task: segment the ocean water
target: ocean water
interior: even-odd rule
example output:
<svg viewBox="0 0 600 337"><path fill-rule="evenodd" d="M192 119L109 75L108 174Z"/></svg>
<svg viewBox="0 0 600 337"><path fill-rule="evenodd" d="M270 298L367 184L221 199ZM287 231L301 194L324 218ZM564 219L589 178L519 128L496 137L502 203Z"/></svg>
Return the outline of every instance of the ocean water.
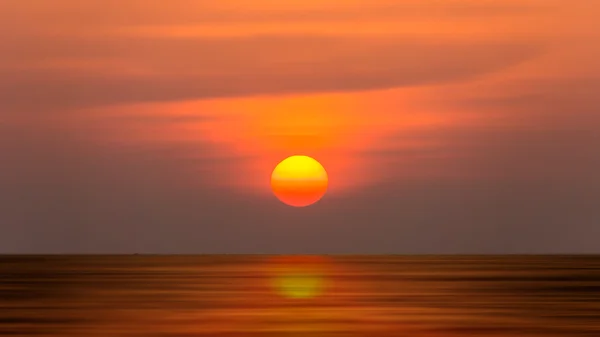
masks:
<svg viewBox="0 0 600 337"><path fill-rule="evenodd" d="M159 256L132 255L128 256L0 256L0 336L142 336L146 337L191 336L282 336L363 336L368 337L405 336L415 337L526 336L600 336L600 256L271 256L251 255Z"/></svg>

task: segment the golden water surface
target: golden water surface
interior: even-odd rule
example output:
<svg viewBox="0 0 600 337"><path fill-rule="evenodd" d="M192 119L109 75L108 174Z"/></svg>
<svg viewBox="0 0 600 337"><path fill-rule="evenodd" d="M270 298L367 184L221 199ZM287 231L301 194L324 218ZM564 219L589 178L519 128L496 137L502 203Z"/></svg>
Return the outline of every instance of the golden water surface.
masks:
<svg viewBox="0 0 600 337"><path fill-rule="evenodd" d="M373 336L449 337L460 336L600 336L600 256L321 256L317 257L253 256L158 256L133 255L125 256L0 256L0 336L142 336L153 337L184 336Z"/></svg>

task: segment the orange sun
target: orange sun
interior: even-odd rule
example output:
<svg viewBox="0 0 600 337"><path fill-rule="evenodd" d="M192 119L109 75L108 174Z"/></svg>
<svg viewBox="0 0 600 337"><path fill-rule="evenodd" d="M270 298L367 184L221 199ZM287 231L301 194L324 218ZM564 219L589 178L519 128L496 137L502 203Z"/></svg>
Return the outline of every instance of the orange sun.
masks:
<svg viewBox="0 0 600 337"><path fill-rule="evenodd" d="M321 164L312 157L296 155L287 158L279 163L272 172L271 179L271 186L275 195L279 200L288 205L298 207L302 207L310 205L321 199L327 190L328 184L328 178L327 173Z"/></svg>

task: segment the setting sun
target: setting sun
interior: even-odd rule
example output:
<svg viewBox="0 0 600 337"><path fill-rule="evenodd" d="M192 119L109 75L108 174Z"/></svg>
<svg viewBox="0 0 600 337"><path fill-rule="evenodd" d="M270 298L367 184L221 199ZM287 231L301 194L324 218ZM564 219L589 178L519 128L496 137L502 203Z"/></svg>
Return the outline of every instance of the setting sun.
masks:
<svg viewBox="0 0 600 337"><path fill-rule="evenodd" d="M284 203L291 206L300 207L311 205L320 200L327 190L328 182L328 178L327 173L322 165L312 157L296 155L287 158L278 164L273 171L271 177L271 185L273 192L278 199Z"/></svg>

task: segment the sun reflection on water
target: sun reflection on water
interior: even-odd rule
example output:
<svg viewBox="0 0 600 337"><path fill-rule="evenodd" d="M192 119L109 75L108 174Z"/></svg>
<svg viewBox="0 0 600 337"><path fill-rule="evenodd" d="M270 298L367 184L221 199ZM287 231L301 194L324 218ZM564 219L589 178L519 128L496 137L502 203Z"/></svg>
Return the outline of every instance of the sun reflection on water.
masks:
<svg viewBox="0 0 600 337"><path fill-rule="evenodd" d="M320 256L278 256L270 259L269 264L271 273L269 280L271 286L277 294L286 298L295 299L305 299L314 298L323 294L328 290L329 283L325 276L328 265L328 260Z"/></svg>

